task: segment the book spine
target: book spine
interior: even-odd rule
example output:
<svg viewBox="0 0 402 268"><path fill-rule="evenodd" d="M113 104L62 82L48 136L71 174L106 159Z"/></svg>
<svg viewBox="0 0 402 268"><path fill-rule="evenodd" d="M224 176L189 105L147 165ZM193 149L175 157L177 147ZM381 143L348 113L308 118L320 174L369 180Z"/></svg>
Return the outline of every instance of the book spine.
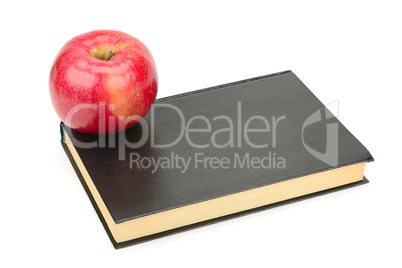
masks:
<svg viewBox="0 0 402 268"><path fill-rule="evenodd" d="M61 142L64 143L65 143L65 132L64 123L62 122L60 122L60 126Z"/></svg>

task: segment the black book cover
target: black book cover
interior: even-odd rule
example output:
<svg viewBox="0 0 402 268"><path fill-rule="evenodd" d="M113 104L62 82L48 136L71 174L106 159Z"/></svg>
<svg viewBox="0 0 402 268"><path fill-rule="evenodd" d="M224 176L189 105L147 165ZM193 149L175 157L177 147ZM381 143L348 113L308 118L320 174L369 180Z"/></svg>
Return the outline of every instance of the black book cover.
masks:
<svg viewBox="0 0 402 268"><path fill-rule="evenodd" d="M200 222L128 241L116 243L65 142L65 133L69 137L97 190L116 224L148 215L295 178L356 163L373 161L372 157L368 151L313 94L291 71L287 71L160 99L156 101L153 108L140 123L120 133L102 136L80 133L61 123L62 143L115 247L120 247L252 212L368 182L365 178L358 182L225 216Z"/></svg>

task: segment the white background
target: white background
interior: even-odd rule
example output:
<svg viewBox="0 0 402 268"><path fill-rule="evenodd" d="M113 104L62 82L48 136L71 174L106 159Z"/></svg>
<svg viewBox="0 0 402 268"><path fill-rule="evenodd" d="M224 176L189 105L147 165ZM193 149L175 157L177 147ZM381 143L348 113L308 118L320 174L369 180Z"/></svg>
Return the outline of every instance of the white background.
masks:
<svg viewBox="0 0 402 268"><path fill-rule="evenodd" d="M8 1L1 5L0 79L1 107L0 263L2 267L34 265L38 267L161 267L166 266L203 267L207 266L334 267L401 267L402 231L402 181L400 169L401 153L400 101L402 86L401 8L396 1L334 1L332 5L318 1L246 1L242 4L235 2L201 1L197 4L172 1L70 1L65 2L47 1ZM76 35L95 29L113 29L126 32L142 40L152 52L157 65L160 83L158 98L290 69L325 103L339 99L339 119L371 151L376 161L368 164L365 173L371 182L367 185L197 229L119 250L114 249L60 144L58 118L52 107L48 92L48 77L52 61L64 43Z"/></svg>

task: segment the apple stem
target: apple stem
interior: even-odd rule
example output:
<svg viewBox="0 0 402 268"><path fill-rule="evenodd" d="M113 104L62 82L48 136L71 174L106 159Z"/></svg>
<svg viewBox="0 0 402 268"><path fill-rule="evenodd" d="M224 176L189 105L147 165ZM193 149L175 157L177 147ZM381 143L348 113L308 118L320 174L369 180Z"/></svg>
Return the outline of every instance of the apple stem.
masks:
<svg viewBox="0 0 402 268"><path fill-rule="evenodd" d="M106 55L105 60L107 61L111 59L116 53L116 51L110 50L108 54Z"/></svg>

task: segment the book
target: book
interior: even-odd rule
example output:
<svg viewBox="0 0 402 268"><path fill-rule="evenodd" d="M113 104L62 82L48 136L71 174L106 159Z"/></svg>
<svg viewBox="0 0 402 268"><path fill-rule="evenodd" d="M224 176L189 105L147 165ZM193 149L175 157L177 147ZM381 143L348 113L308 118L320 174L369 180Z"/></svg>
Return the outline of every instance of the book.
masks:
<svg viewBox="0 0 402 268"><path fill-rule="evenodd" d="M90 135L73 130L61 122L61 142L115 248L122 247L258 211L367 183L364 173L365 164L374 160L369 152L341 123L331 112L299 79L292 71L285 71L156 100L148 114L134 126L118 133L106 135Z"/></svg>

